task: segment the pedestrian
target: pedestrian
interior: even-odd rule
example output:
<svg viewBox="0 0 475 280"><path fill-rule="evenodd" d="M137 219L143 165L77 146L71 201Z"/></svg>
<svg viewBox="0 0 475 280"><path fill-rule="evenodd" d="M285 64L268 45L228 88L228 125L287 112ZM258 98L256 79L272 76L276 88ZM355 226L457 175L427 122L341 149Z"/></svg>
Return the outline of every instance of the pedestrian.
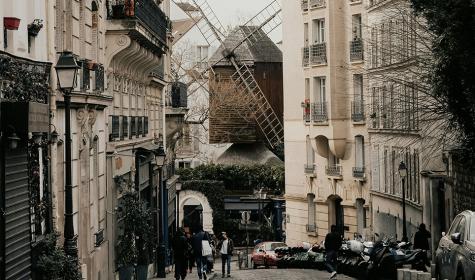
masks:
<svg viewBox="0 0 475 280"><path fill-rule="evenodd" d="M226 232L222 232L222 239L219 243L218 245L218 249L221 255L222 265L222 278L224 278L226 274L225 273L225 266L227 266L227 277L231 277L231 260L233 253L234 247L233 240L227 236Z"/></svg>
<svg viewBox="0 0 475 280"><path fill-rule="evenodd" d="M187 273L186 261L188 257L188 243L186 238L184 235L184 230L181 228L179 228L174 238L172 243L173 249L174 254L173 255L175 263L175 280L185 280Z"/></svg>
<svg viewBox="0 0 475 280"><path fill-rule="evenodd" d="M202 279L207 280L207 256L209 255L203 255L203 241L207 241L209 245L209 235L205 232L203 231L203 227L199 226L197 231L193 237L192 240L192 246L195 258L197 269L197 271L199 279Z"/></svg>
<svg viewBox="0 0 475 280"><path fill-rule="evenodd" d="M337 232L337 228L334 224L331 227L331 232L327 234L325 240L326 260L326 264L325 264L328 272L331 273L330 278L330 279L334 279L337 275L336 268L337 263L338 251L340 248L342 244L342 240L341 235Z"/></svg>
<svg viewBox="0 0 475 280"><path fill-rule="evenodd" d="M418 230L415 234L414 239L414 249L419 249L424 250L428 253L426 253L426 257L424 261L426 265L430 265L429 258L428 256L430 256L429 251L430 251L429 240L431 238L431 234L430 232L426 230L426 225L423 223L421 223Z"/></svg>
<svg viewBox="0 0 475 280"><path fill-rule="evenodd" d="M187 267L190 274L192 273L192 269L195 261L195 258L192 245L192 237L191 233L187 232L185 236L186 236L188 245L187 244L187 249L188 251L186 257L187 257L186 262Z"/></svg>

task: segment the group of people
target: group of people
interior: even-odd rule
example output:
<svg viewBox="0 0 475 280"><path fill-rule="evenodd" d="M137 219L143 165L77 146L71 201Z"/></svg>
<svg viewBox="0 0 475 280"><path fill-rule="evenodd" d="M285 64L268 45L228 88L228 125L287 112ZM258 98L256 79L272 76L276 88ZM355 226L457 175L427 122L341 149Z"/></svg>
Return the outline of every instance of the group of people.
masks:
<svg viewBox="0 0 475 280"><path fill-rule="evenodd" d="M326 260L326 266L327 270L330 274L330 279L334 279L336 276L338 252L342 244L342 238L341 234L337 231L337 227L335 225L331 225L331 230L326 236L325 240ZM424 223L421 223L419 228L414 237L414 242L413 249L419 249L429 251L430 247L429 244L429 240L431 237L429 230L428 232Z"/></svg>
<svg viewBox="0 0 475 280"><path fill-rule="evenodd" d="M222 264L222 277L230 277L231 271L231 259L233 254L234 246L233 241L227 236L226 232L221 232L221 238L217 241L215 236L204 231L201 226L192 236L191 233L185 233L184 228L179 228L173 240L172 247L173 247L175 266L175 280L185 279L188 273L192 273L192 269L195 263L199 279L208 279L208 274L212 271L214 263L214 256L218 251L221 256ZM225 273L227 267L227 274Z"/></svg>

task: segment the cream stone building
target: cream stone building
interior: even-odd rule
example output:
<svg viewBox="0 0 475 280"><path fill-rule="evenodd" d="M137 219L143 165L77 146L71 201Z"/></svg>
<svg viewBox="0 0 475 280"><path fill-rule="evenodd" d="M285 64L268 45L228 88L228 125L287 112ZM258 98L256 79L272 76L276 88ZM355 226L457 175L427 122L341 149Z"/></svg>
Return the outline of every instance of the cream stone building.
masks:
<svg viewBox="0 0 475 280"><path fill-rule="evenodd" d="M368 139L364 106L364 57L363 42L365 34L361 31L366 20L364 3L360 1L338 0L331 1L319 0L283 1L282 6L283 12L284 100L285 152L286 180L286 237L289 244L305 241L315 242L324 238L331 225L336 225L345 237L353 237L354 233L364 233L369 226Z"/></svg>

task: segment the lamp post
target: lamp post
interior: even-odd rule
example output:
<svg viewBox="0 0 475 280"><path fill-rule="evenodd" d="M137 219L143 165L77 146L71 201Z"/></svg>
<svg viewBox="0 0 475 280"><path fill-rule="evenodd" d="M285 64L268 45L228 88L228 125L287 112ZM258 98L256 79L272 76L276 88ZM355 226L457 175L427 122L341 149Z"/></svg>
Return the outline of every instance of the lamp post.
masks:
<svg viewBox="0 0 475 280"><path fill-rule="evenodd" d="M163 208L167 206L165 202L163 181L162 174L162 169L165 162L166 154L163 147L160 146L155 155L155 163L159 170L159 179L158 186L159 190L157 198L158 198L158 208L159 213L157 217L159 243L157 253L157 278L166 278L166 274L165 270L166 264L165 265L166 257L166 248L164 242L164 234L165 220Z"/></svg>
<svg viewBox="0 0 475 280"><path fill-rule="evenodd" d="M402 241L407 242L408 240L407 236L406 221L406 214L405 195L405 179L407 176L407 169L405 163L402 161L401 161L398 169L402 182L402 198L403 218L403 236Z"/></svg>
<svg viewBox="0 0 475 280"><path fill-rule="evenodd" d="M76 85L76 78L79 67L73 54L68 51L61 53L61 54L55 67L60 91L64 94L65 114L65 194L65 208L64 239L64 248L67 255L77 258L77 239L75 238L73 220L73 209L72 186L72 175L71 138L70 103L71 93Z"/></svg>

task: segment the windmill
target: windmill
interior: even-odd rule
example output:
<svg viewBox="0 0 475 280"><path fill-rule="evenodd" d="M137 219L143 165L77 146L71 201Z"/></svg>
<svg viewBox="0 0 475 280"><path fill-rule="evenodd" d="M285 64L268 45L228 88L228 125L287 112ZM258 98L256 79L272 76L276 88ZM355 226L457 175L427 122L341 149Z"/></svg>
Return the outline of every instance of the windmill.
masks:
<svg viewBox="0 0 475 280"><path fill-rule="evenodd" d="M234 67L235 71L231 76L231 80L236 90L250 97L253 102L250 109L254 112L253 116L258 127L270 147L275 148L283 143L284 139L284 131L282 123L259 86L248 66L239 60L234 53L242 44L246 43L250 47L268 34L281 24L281 8L278 0L274 0L256 15L243 25L247 30L246 35L243 40L232 45L225 45L226 32L216 15L206 0L188 0L184 1L173 0L173 2L185 12L190 18L195 20L196 25L206 41L210 45L218 43L223 47L222 58L215 62L202 71L193 75L186 74L191 79L190 84L196 82L203 88L206 83L206 77L213 77L213 67L225 59Z"/></svg>

